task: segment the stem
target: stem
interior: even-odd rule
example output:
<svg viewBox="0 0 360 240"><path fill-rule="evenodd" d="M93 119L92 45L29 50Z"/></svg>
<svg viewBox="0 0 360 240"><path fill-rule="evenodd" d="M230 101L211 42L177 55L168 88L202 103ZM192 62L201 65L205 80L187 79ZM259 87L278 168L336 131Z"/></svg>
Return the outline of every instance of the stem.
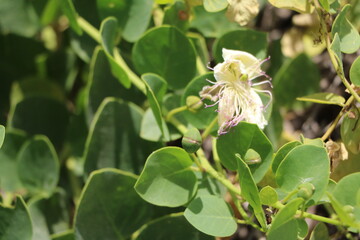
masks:
<svg viewBox="0 0 360 240"><path fill-rule="evenodd" d="M195 163L198 167L200 170L200 171L204 171L203 167L202 167L200 162L199 161L197 157L193 152L192 154L190 154L193 159Z"/></svg>
<svg viewBox="0 0 360 240"><path fill-rule="evenodd" d="M342 226L342 223L339 221L334 219L328 218L321 216L305 212L300 211L302 210L297 210L296 213L297 215L301 216L301 213L304 218L314 219L312 220L320 221L326 223L328 223L334 225ZM280 209L284 208L286 206L279 201L273 205L271 206Z"/></svg>
<svg viewBox="0 0 360 240"><path fill-rule="evenodd" d="M197 155L204 170L213 177L223 184L228 190L237 195L241 195L241 190L233 185L228 179L219 173L213 168L204 155L204 153L201 148L197 151Z"/></svg>
<svg viewBox="0 0 360 240"><path fill-rule="evenodd" d="M324 142L327 138L329 138L331 134L335 129L342 116L343 116L346 111L350 106L353 102L354 100L354 96L352 95L346 102L344 106L337 116L335 120L333 121L331 125L324 134L321 138Z"/></svg>
<svg viewBox="0 0 360 240"><path fill-rule="evenodd" d="M169 121L173 118L173 116L176 114L187 110L189 108L186 106L182 106L171 110L166 116L165 118L168 122Z"/></svg>
<svg viewBox="0 0 360 240"><path fill-rule="evenodd" d="M83 18L82 17L78 17L77 20L78 23L81 28L91 37L97 42L100 44L101 42L101 36L98 30L94 27L88 22Z"/></svg>
<svg viewBox="0 0 360 240"><path fill-rule="evenodd" d="M245 221L237 219L237 222L241 224L248 224L257 229L263 232L264 232L264 230L252 221L252 219L248 216L246 212L242 206L239 200L234 193L230 192L230 194L234 203L240 214L243 218Z"/></svg>
<svg viewBox="0 0 360 240"><path fill-rule="evenodd" d="M180 132L183 136L187 131L188 130L186 126L183 125L180 121L175 118L172 118L167 121L169 122L175 126Z"/></svg>
<svg viewBox="0 0 360 240"><path fill-rule="evenodd" d="M211 131L217 122L218 118L219 117L215 117L211 123L210 123L202 134L202 139L205 139L211 132Z"/></svg>
<svg viewBox="0 0 360 240"><path fill-rule="evenodd" d="M223 168L221 164L220 159L217 152L216 144L217 140L216 138L212 138L212 147L213 157L215 164L215 166L217 170L220 174L224 175L223 170Z"/></svg>
<svg viewBox="0 0 360 240"><path fill-rule="evenodd" d="M294 190L287 195L287 196L281 201L285 203L300 190L298 189L296 189Z"/></svg>

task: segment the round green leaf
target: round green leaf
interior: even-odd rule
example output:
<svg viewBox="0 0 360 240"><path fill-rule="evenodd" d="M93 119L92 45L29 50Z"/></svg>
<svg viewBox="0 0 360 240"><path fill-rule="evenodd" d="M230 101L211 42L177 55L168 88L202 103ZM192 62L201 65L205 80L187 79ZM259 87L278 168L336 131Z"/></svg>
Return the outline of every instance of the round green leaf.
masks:
<svg viewBox="0 0 360 240"><path fill-rule="evenodd" d="M126 40L130 42L134 42L141 36L148 26L151 15L153 4L153 0L134 0L130 1L122 0L97 0L97 9L101 18L104 19L110 16L115 17L119 23L119 27L122 31L122 37Z"/></svg>
<svg viewBox="0 0 360 240"><path fill-rule="evenodd" d="M214 44L213 51L215 59L218 63L223 62L222 53L222 49L225 48L235 50L239 50L251 53L258 58L262 59L266 57L267 45L267 35L266 33L248 29L240 29L238 30L232 31L225 34L219 38L217 40Z"/></svg>
<svg viewBox="0 0 360 240"><path fill-rule="evenodd" d="M222 10L228 6L228 1L226 0L204 0L204 8L209 12L217 12Z"/></svg>
<svg viewBox="0 0 360 240"><path fill-rule="evenodd" d="M319 86L320 77L318 68L312 61L311 59L304 54L299 55L282 66L275 76L273 81L274 87L274 92L276 100L280 105L285 106L289 108L300 108L304 106L304 103L296 101L296 98L308 95L314 93L318 90Z"/></svg>
<svg viewBox="0 0 360 240"><path fill-rule="evenodd" d="M183 115L189 123L191 123L195 127L199 129L204 129L214 120L217 115L216 110L217 106L212 107L202 107L195 112L187 111L183 111ZM190 96L194 96L199 97L199 93L204 86L211 85L207 80L216 81L212 73L207 73L207 74L199 76L193 79L187 86L181 100L182 105L186 105L186 99ZM202 101L209 106L214 103L206 99Z"/></svg>
<svg viewBox="0 0 360 240"><path fill-rule="evenodd" d="M140 196L145 200L155 205L161 206L176 207L186 204L195 195L197 188L197 181L196 176L190 167L193 163L190 157L183 149L175 147L165 147L154 152L148 157L143 170L135 185L135 189Z"/></svg>
<svg viewBox="0 0 360 240"><path fill-rule="evenodd" d="M329 240L329 235L327 227L324 222L321 222L317 224L313 230L310 236L310 240Z"/></svg>
<svg viewBox="0 0 360 240"><path fill-rule="evenodd" d="M293 141L285 144L279 149L274 157L272 164L272 169L273 173L277 173L276 172L278 168L278 167L288 153L294 148L302 144L298 141Z"/></svg>
<svg viewBox="0 0 360 240"><path fill-rule="evenodd" d="M170 240L168 239L175 240L214 240L214 238L206 235L200 232L190 225L188 221L184 217L177 214L171 214L173 215L166 216L162 218L157 219L145 225L141 230L139 234L134 240Z"/></svg>
<svg viewBox="0 0 360 240"><path fill-rule="evenodd" d="M18 158L18 173L21 181L23 185L30 193L35 194L43 194L49 197L53 192L58 182L59 176L59 161L55 150L48 138L44 136L38 135L30 140L24 144L19 153Z"/></svg>
<svg viewBox="0 0 360 240"><path fill-rule="evenodd" d="M0 239L23 240L32 240L32 225L28 210L24 201L21 197L17 197L15 207L9 208L4 206L0 204L0 217L1 221L0 228Z"/></svg>
<svg viewBox="0 0 360 240"><path fill-rule="evenodd" d="M358 56L354 62L352 64L350 70L350 79L353 84L357 86L360 86L360 56Z"/></svg>
<svg viewBox="0 0 360 240"><path fill-rule="evenodd" d="M229 21L226 16L226 10L218 12L209 12L205 10L203 6L196 6L192 8L193 14L193 18L191 19L190 26L192 28L194 28L200 32L204 37L209 38L217 38L229 31L234 30L239 28L239 25L237 23Z"/></svg>
<svg viewBox="0 0 360 240"><path fill-rule="evenodd" d="M202 232L212 236L223 237L232 235L237 229L237 224L229 207L225 201L221 198L217 196L208 195L204 195L193 199L186 209L184 213L185 218L196 228Z"/></svg>
<svg viewBox="0 0 360 240"><path fill-rule="evenodd" d="M309 231L307 221L306 223L305 219L296 219L298 228L298 236L303 239L307 236L308 232Z"/></svg>
<svg viewBox="0 0 360 240"><path fill-rule="evenodd" d="M259 194L260 195L260 199L262 204L270 206L277 202L278 200L278 195L276 191L272 187L268 186L265 186L267 187L262 188Z"/></svg>
<svg viewBox="0 0 360 240"><path fill-rule="evenodd" d="M94 170L107 167L117 168L135 173L139 173L143 165L144 161L155 145L141 139L139 135L141 121L143 114L141 109L135 105L130 103L125 103L119 100L112 98L106 98L100 106L95 116L91 125L89 134L86 143L84 157L85 161L84 170L87 175Z"/></svg>
<svg viewBox="0 0 360 240"><path fill-rule="evenodd" d="M359 191L360 187L360 173L354 173L347 176L346 176L339 181L335 187L332 193L335 198L343 205L349 205L354 206L354 207L358 205L360 208L360 204L358 202L356 193Z"/></svg>
<svg viewBox="0 0 360 240"><path fill-rule="evenodd" d="M312 145L301 145L296 147L287 154L279 166L276 172L276 182L282 191L289 193L298 187L298 185L309 182L314 185L315 189L313 196L310 199L310 204L317 203L324 194L329 181L330 165L330 161L327 152L325 148Z"/></svg>
<svg viewBox="0 0 360 240"><path fill-rule="evenodd" d="M11 131L11 130L6 132L5 139L3 146L0 150L0 186L3 191L8 192L14 192L19 191L23 188L18 174L17 167L17 157L20 150L22 146L26 140L26 136L23 132Z"/></svg>
<svg viewBox="0 0 360 240"><path fill-rule="evenodd" d="M194 77L196 70L196 59L195 50L189 39L181 32L177 28L169 26L163 26L161 27L154 28L148 31L135 43L132 54L133 61L136 68L140 74L151 72L158 74L168 82L170 88L177 89L184 88L190 80Z"/></svg>
<svg viewBox="0 0 360 240"><path fill-rule="evenodd" d="M356 52L359 49L360 45L360 38L359 33L357 30L346 17L348 11L351 7L352 6L348 4L343 7L343 8L334 21L332 27L332 34L334 37L337 32L340 40L340 46L341 52L348 53L348 54Z"/></svg>
<svg viewBox="0 0 360 240"><path fill-rule="evenodd" d="M341 124L340 132L341 134L341 138L347 150L352 153L357 155L360 151L360 126L358 123L358 119L360 115L359 112L359 108L354 107L347 113L345 115Z"/></svg>
<svg viewBox="0 0 360 240"><path fill-rule="evenodd" d="M219 136L216 147L222 164L230 170L237 170L237 161L236 154L240 154L241 158L244 158L245 154L250 148L257 152L261 156L261 160L258 164L253 164L249 167L254 178L255 182L259 182L263 178L267 171L271 163L273 151L271 143L257 125L245 122L241 122L236 126L234 127L226 134Z"/></svg>
<svg viewBox="0 0 360 240"><path fill-rule="evenodd" d="M102 169L92 173L83 189L75 215L75 221L74 226L76 239L96 240L101 239L127 239L134 232L150 219L152 211L152 207L145 202L138 196L133 188L136 178L134 175L115 169Z"/></svg>

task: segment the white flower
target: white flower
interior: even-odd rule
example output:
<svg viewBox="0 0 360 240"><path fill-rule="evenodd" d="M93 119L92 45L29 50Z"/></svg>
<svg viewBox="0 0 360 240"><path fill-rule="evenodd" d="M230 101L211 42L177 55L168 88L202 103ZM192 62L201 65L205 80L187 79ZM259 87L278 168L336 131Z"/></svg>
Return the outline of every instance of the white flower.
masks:
<svg viewBox="0 0 360 240"><path fill-rule="evenodd" d="M215 66L214 71L216 82L211 82L213 86L205 86L200 93L200 96L204 99L209 99L215 102L213 105L206 105L209 107L218 104L219 122L219 128L218 133L219 135L227 133L230 128L237 125L241 121L245 121L256 124L262 129L268 124L264 116L264 111L266 108L257 92L263 92L268 93L271 98L271 93L266 90L259 90L252 87L258 85L265 83L272 83L268 80L257 83L251 82L256 78L262 76L268 76L261 70L260 65L268 59L260 60L246 52L233 50L223 49L223 54L224 62Z"/></svg>

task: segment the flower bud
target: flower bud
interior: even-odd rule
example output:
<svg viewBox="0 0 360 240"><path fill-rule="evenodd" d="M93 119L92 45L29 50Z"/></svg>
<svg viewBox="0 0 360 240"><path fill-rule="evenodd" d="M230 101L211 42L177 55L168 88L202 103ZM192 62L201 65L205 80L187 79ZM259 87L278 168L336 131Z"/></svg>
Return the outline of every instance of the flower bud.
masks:
<svg viewBox="0 0 360 240"><path fill-rule="evenodd" d="M202 143L202 139L199 131L195 128L190 128L185 134L182 139L182 145L185 150L189 153L195 153L200 147Z"/></svg>
<svg viewBox="0 0 360 240"><path fill-rule="evenodd" d="M244 161L249 165L256 164L261 162L261 157L255 150L250 148L251 149L248 149L244 157Z"/></svg>
<svg viewBox="0 0 360 240"><path fill-rule="evenodd" d="M297 196L304 199L305 200L307 200L311 198L314 192L315 188L313 184L309 183L304 183L298 186L299 192L298 190Z"/></svg>
<svg viewBox="0 0 360 240"><path fill-rule="evenodd" d="M186 99L186 105L188 108L188 110L195 113L196 112L203 107L203 103L199 97L195 96L188 96Z"/></svg>

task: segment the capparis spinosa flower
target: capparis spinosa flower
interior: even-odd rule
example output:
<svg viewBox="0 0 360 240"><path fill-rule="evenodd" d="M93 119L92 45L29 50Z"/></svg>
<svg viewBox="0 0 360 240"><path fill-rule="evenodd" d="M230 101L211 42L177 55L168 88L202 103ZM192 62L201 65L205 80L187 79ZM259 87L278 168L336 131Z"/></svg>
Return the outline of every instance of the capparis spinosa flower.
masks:
<svg viewBox="0 0 360 240"><path fill-rule="evenodd" d="M267 90L262 90L254 88L255 86L267 83L271 84L270 79L260 68L263 63L269 59L262 60L258 59L249 53L235 50L230 50L223 48L222 51L224 62L217 64L213 69L216 82L207 81L214 85L210 86L205 86L200 93L201 99L209 99L215 103L211 105L205 105L208 107L218 105L218 120L219 126L218 134L221 135L227 133L231 127L236 126L240 121L244 121L257 124L262 130L267 125L267 121L264 116L264 112L267 107L263 103L258 93L263 92L269 94L270 98L272 97L271 92ZM261 76L265 76L268 80L255 83L252 81Z"/></svg>

